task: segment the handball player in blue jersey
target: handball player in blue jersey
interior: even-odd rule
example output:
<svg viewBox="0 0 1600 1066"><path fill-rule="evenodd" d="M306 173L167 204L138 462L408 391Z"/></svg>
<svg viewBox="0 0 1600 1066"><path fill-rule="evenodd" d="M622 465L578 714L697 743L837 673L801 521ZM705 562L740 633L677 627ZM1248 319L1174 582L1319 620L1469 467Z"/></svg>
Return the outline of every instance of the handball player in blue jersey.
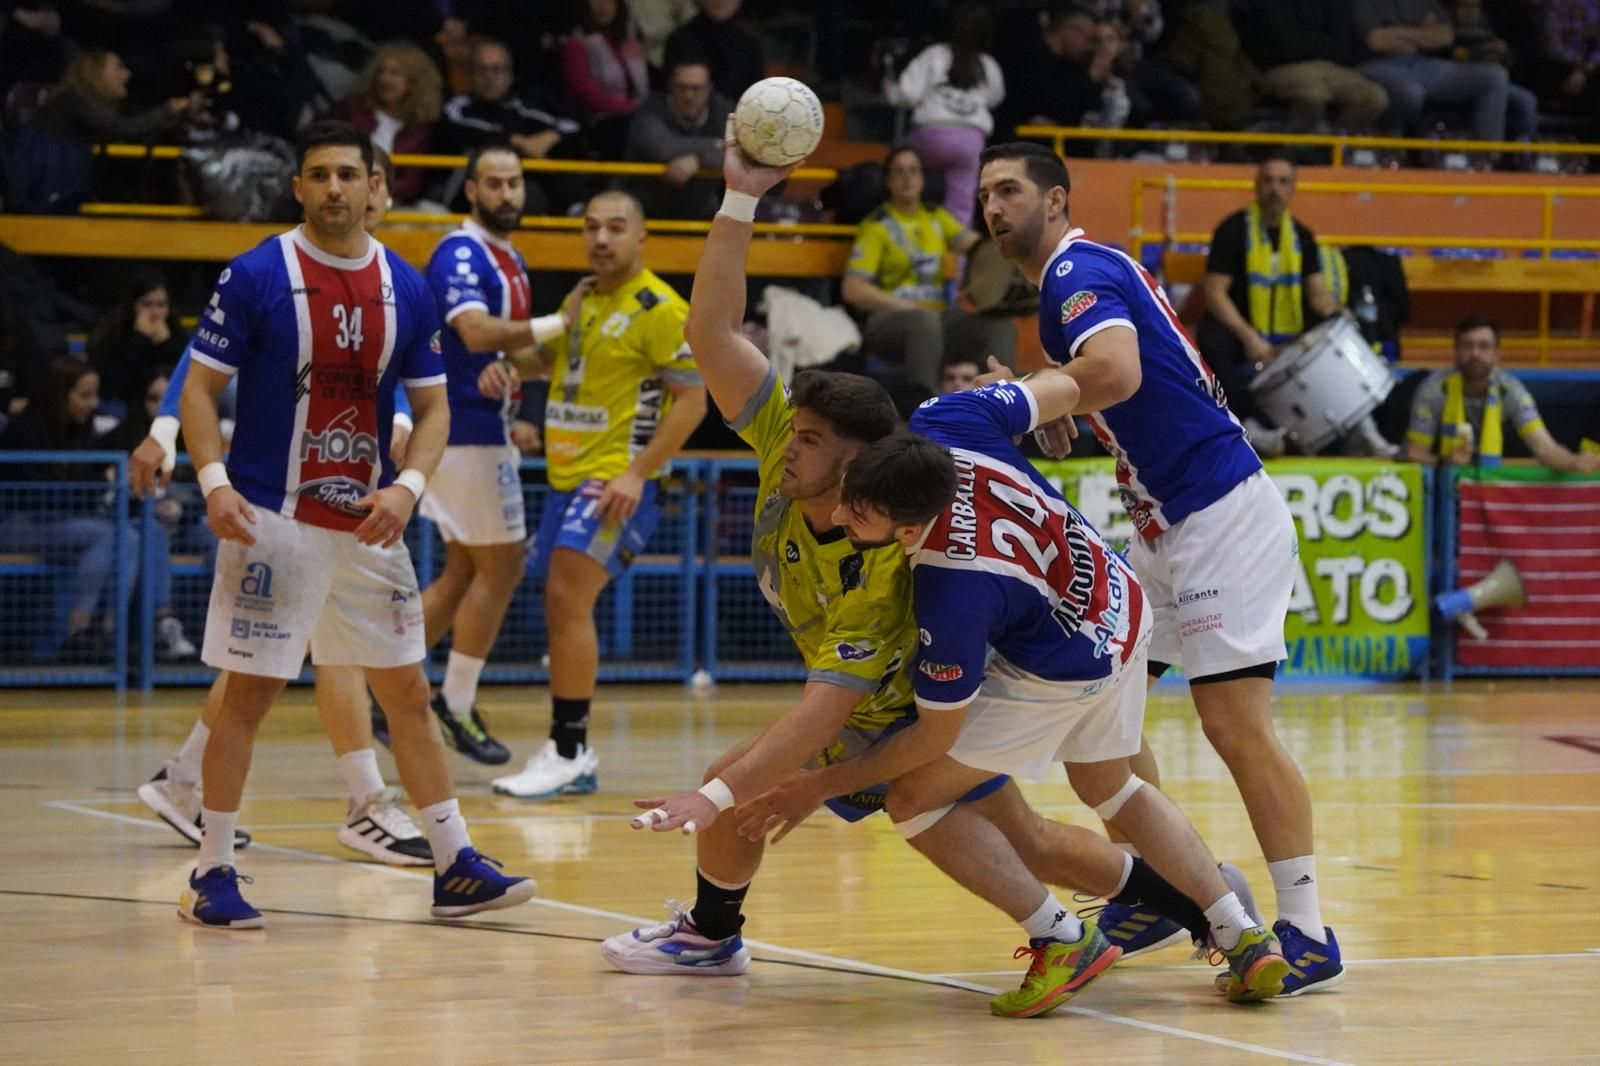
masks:
<svg viewBox="0 0 1600 1066"><path fill-rule="evenodd" d="M1069 175L1059 159L1043 146L1017 143L991 146L983 152L978 200L999 250L1041 288L1040 338L1046 354L1081 390L1069 414L1084 416L1116 463L1120 495L1137 531L1127 556L1146 591L1154 625L1148 658L1152 681L1173 664L1182 664L1206 736L1231 771L1268 864L1277 895L1278 917L1273 926L1293 967L1284 995L1329 989L1344 979L1338 944L1320 915L1309 789L1292 757L1279 741L1272 721L1271 698L1276 666L1286 656L1283 629L1297 568L1298 541L1290 514L1227 406L1225 394L1153 277L1124 252L1094 241L1068 221ZM1177 937L1174 925L1147 925L1123 942L1132 955ZM1136 773L1156 782L1158 768L1146 745L1134 764ZM1112 926L1132 916L1114 907L1101 919Z"/></svg>
<svg viewBox="0 0 1600 1066"><path fill-rule="evenodd" d="M200 856L180 903L180 914L209 927L258 928L265 921L242 897L233 860L234 830L256 730L287 680L298 675L309 643L315 664L362 667L368 684L390 715L395 758L429 837L436 868L433 915L455 917L523 902L535 892L531 880L506 877L471 847L428 700L419 592L402 534L449 437L449 419L435 305L419 274L366 233L361 224L372 190L373 151L368 137L345 123L321 121L301 132L294 189L304 208L304 224L236 258L221 274L209 309L193 341L193 359L181 401L182 426L206 501L208 523L220 541L202 658L229 673L219 719L207 742L203 763L206 788ZM404 470L396 475L389 451L396 385L406 387L415 419ZM217 398L235 376L241 404L225 466L217 414Z"/></svg>
<svg viewBox="0 0 1600 1066"><path fill-rule="evenodd" d="M1276 996L1289 969L1276 940L1226 882L1207 848L1175 805L1132 772L1129 761L1140 750L1145 694L1146 658L1152 623L1142 586L1124 560L1023 458L1013 440L1065 415L1078 401L1077 383L1060 372L1046 372L1031 383L1004 383L928 400L911 416L910 429L868 446L846 469L837 518L858 547L900 543L909 555L920 656L915 682L917 722L851 763L825 768L831 788L854 787L857 778L896 779L887 804L898 829L918 848L949 846L939 839L961 831L947 822L954 799L990 772L1038 778L1061 762L1082 801L1140 846L1148 864L1204 910L1211 943L1229 962L1225 988L1230 1001L1259 1000ZM1035 944L1041 966L1049 966L1067 945ZM1088 950L1115 948L1095 923Z"/></svg>

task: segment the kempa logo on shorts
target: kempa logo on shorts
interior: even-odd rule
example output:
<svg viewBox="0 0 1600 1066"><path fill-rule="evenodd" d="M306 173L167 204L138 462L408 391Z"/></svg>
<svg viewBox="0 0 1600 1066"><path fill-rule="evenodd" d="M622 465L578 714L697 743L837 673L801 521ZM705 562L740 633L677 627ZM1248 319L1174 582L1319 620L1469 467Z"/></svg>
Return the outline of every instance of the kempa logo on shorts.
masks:
<svg viewBox="0 0 1600 1066"><path fill-rule="evenodd" d="M1217 598L1220 594L1218 589L1213 588L1209 589L1187 590L1180 592L1176 600L1177 606L1182 607L1191 604Z"/></svg>
<svg viewBox="0 0 1600 1066"><path fill-rule="evenodd" d="M260 562L247 563L245 570L245 576L240 583L240 590L243 595L264 599L270 599L272 595L272 580L273 572L270 565Z"/></svg>

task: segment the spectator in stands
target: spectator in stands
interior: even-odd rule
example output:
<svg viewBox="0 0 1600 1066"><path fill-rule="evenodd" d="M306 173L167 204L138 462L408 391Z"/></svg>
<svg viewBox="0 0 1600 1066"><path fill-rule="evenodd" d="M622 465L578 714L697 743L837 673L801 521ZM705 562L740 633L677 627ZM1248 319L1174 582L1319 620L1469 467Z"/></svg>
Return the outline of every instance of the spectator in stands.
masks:
<svg viewBox="0 0 1600 1066"><path fill-rule="evenodd" d="M1284 433L1261 424L1247 384L1272 361L1281 347L1340 309L1325 284L1321 254L1313 231L1288 212L1297 179L1293 161L1280 155L1266 157L1257 168L1254 203L1226 217L1213 232L1203 282L1206 311L1198 336L1201 352L1225 386L1231 410L1247 423L1253 445L1264 454L1282 454Z"/></svg>
<svg viewBox="0 0 1600 1066"><path fill-rule="evenodd" d="M999 64L988 54L993 32L992 18L985 7L965 2L952 10L944 41L930 46L913 58L897 80L885 80L884 92L892 105L912 109L909 143L918 153L924 166L943 173L945 186L944 206L964 228L970 224L974 212L980 154L994 125L992 112L1005 99L1005 85Z"/></svg>
<svg viewBox="0 0 1600 1066"><path fill-rule="evenodd" d="M362 72L359 89L333 108L330 117L346 120L371 136L374 145L389 153L425 154L432 151L436 125L442 113L442 77L437 67L419 47L404 43L390 43L380 47ZM421 200L427 175L421 167L399 167L389 191L397 204L409 205Z"/></svg>
<svg viewBox="0 0 1600 1066"><path fill-rule="evenodd" d="M125 117L120 111L127 96L131 72L115 52L89 51L80 54L70 63L65 74L41 108L39 120L54 133L92 143L132 142L145 143L162 133L177 131L188 116L198 113L203 101L199 93L173 97L164 103L139 114Z"/></svg>
<svg viewBox="0 0 1600 1066"><path fill-rule="evenodd" d="M486 38L475 41L472 53L471 86L468 92L455 96L445 105L440 134L448 150L467 155L481 145L509 143L526 159L547 158L562 141L579 133L580 124L555 112L554 108L540 107L541 100L531 102L512 92L515 76L510 50L500 42ZM528 181L526 213L535 215L547 212L550 203L542 182Z"/></svg>
<svg viewBox="0 0 1600 1066"><path fill-rule="evenodd" d="M682 57L667 72L666 92L652 96L633 117L625 156L630 160L666 163L666 173L659 179L640 182L637 190L650 217L698 219L711 219L720 203L720 181L694 177L697 169L720 169L724 147L723 136L732 105L725 97L714 91L709 68L702 62Z"/></svg>
<svg viewBox="0 0 1600 1066"><path fill-rule="evenodd" d="M1489 141L1531 137L1537 126L1537 100L1530 92L1512 84L1506 69L1500 64L1460 62L1447 56L1456 39L1452 23L1439 0L1354 0L1354 24L1372 58L1362 64L1359 72L1382 85L1390 97L1389 121L1413 132L1420 123L1425 105L1434 102L1472 106L1472 136Z"/></svg>
<svg viewBox="0 0 1600 1066"><path fill-rule="evenodd" d="M938 391L939 395L968 391L975 387L976 381L981 372L979 361L974 357L960 352L947 354L942 365Z"/></svg>
<svg viewBox="0 0 1600 1066"><path fill-rule="evenodd" d="M698 0L700 13L671 34L667 41L665 62L669 67L684 55L699 56L710 67L714 89L735 102L746 89L764 76L765 64L760 41L736 20L743 0Z"/></svg>
<svg viewBox="0 0 1600 1066"><path fill-rule="evenodd" d="M139 407L138 391L157 369L175 366L186 344L173 315L165 280L157 271L139 270L132 274L122 300L105 314L91 333L88 344L89 359L99 376L100 392L108 410L120 416Z"/></svg>
<svg viewBox="0 0 1600 1066"><path fill-rule="evenodd" d="M863 347L868 353L902 369L907 380L931 393L938 388L945 350L993 354L1009 365L1014 359L1017 335L1011 319L972 316L951 305L949 294L955 256L967 253L980 236L957 221L948 210L923 203L924 170L916 150L903 146L892 150L885 164L888 199L859 225L841 289L846 303L863 316Z"/></svg>
<svg viewBox="0 0 1600 1066"><path fill-rule="evenodd" d="M296 131L312 117L321 88L307 59L298 28L284 9L272 14L273 0L266 0L265 5L243 6L220 13L226 22L205 31L190 47L188 67L198 87L205 91L217 80L225 80L233 86L226 103L243 129L292 140ZM216 74L207 81L205 66L212 65Z"/></svg>
<svg viewBox="0 0 1600 1066"><path fill-rule="evenodd" d="M1374 127L1389 105L1385 88L1354 69L1359 54L1351 0L1274 0L1257 6L1249 13L1249 23L1241 37L1249 57L1263 70L1264 88L1270 96L1289 105L1298 121L1308 127L1318 127L1332 117L1343 129L1360 131Z"/></svg>
<svg viewBox="0 0 1600 1066"><path fill-rule="evenodd" d="M12 509L0 531L0 538L17 550L36 551L73 567L72 593L63 659L102 659L106 653L103 640L115 617L127 618L133 582L125 581L120 600L108 606L119 613L97 629L94 621L101 604L114 594L117 570L136 575L141 554L138 527L106 509L104 490L95 490L91 505L85 492L38 494ZM35 401L0 434L0 449L37 451L85 451L97 448L93 422L99 403L99 377L87 361L67 356L54 363L51 393ZM158 545L153 547L152 595L156 605L158 645L163 659L194 657L195 649L172 612L167 533L157 524ZM66 461L12 467L6 477L24 481L79 482L91 487L103 483L110 473L99 465ZM117 551L119 522L122 528L120 560Z"/></svg>
<svg viewBox="0 0 1600 1066"><path fill-rule="evenodd" d="M634 29L627 0L578 0L577 30L566 38L561 47L562 79L567 99L587 128L594 144L607 158L614 158L626 143L630 118L649 95L649 85L643 45Z"/></svg>
<svg viewBox="0 0 1600 1066"><path fill-rule="evenodd" d="M1015 37L1004 62L1008 86L1003 126L1008 129L1024 123L1056 124L1070 126L1094 125L1117 129L1125 123L1131 107L1125 85L1115 72L1122 45L1113 27L1097 22L1085 8L1057 5L1043 18L1038 38Z"/></svg>
<svg viewBox="0 0 1600 1066"><path fill-rule="evenodd" d="M1530 74L1530 83L1553 108L1588 119L1589 129L1585 136L1593 137L1600 114L1600 3L1595 0L1545 0L1542 12L1523 12L1525 16L1538 17L1540 35L1538 46L1529 50L1530 54L1523 66Z"/></svg>
<svg viewBox="0 0 1600 1066"><path fill-rule="evenodd" d="M1132 106L1130 124L1143 127L1153 122L1184 122L1196 119L1201 113L1202 101L1196 86L1152 53L1163 34L1164 22L1160 0L1079 0L1098 23L1114 27L1120 40L1118 70L1124 79Z"/></svg>
<svg viewBox="0 0 1600 1066"><path fill-rule="evenodd" d="M1426 378L1414 396L1405 449L1406 458L1416 463L1492 466L1501 462L1506 427L1514 430L1538 461L1555 471L1589 473L1600 471L1600 453L1575 453L1555 441L1544 424L1526 387L1499 367L1499 325L1490 317L1475 314L1460 321L1456 327L1454 369L1434 371Z"/></svg>

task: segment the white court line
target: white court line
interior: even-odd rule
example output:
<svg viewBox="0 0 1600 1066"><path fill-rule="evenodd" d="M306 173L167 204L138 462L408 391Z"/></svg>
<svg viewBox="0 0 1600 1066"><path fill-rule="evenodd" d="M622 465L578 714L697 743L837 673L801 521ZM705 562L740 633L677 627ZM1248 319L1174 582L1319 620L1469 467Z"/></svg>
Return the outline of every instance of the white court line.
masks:
<svg viewBox="0 0 1600 1066"><path fill-rule="evenodd" d="M1323 1066L1351 1066L1344 1063L1158 1024L1069 1004L1061 1010L1110 1023L1292 1062ZM866 976L882 976L994 995L1001 989L967 982L952 976L932 975L879 966L857 960L794 949L748 938L744 943L755 949L836 968ZM429 875L381 864L353 863L342 858L296 849L253 843L250 849L326 862L333 862L416 881L432 880ZM69 801L43 801L48 808L171 832L165 823L102 810ZM537 897L527 903L553 909L640 925L654 924L649 919ZM1014 970L1002 974L1015 977Z"/></svg>
<svg viewBox="0 0 1600 1066"><path fill-rule="evenodd" d="M1600 962L1600 948L1591 948L1584 951L1560 953L1400 958L1372 959L1342 959L1345 966L1387 966L1417 964L1568 960L1582 959ZM1015 971L996 970L992 971L958 971L927 975L942 978L965 978L1007 976L1013 975ZM1138 967L1145 971L1193 969L1193 967L1176 965Z"/></svg>

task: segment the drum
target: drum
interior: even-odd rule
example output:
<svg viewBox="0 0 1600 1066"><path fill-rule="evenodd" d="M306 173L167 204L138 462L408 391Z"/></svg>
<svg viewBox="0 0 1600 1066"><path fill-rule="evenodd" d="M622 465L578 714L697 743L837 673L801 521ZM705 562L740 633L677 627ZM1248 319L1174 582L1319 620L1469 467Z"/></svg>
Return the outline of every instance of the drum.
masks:
<svg viewBox="0 0 1600 1066"><path fill-rule="evenodd" d="M970 301L976 312L1015 315L1037 312L1039 300L1039 292L1014 264L1004 258L992 239L984 238L968 252L966 272L960 294Z"/></svg>
<svg viewBox="0 0 1600 1066"><path fill-rule="evenodd" d="M1388 365L1371 350L1351 313L1345 309L1284 347L1270 365L1257 375L1249 386L1256 403L1306 454L1314 453L1355 427L1378 407L1394 387L1394 377Z"/></svg>

